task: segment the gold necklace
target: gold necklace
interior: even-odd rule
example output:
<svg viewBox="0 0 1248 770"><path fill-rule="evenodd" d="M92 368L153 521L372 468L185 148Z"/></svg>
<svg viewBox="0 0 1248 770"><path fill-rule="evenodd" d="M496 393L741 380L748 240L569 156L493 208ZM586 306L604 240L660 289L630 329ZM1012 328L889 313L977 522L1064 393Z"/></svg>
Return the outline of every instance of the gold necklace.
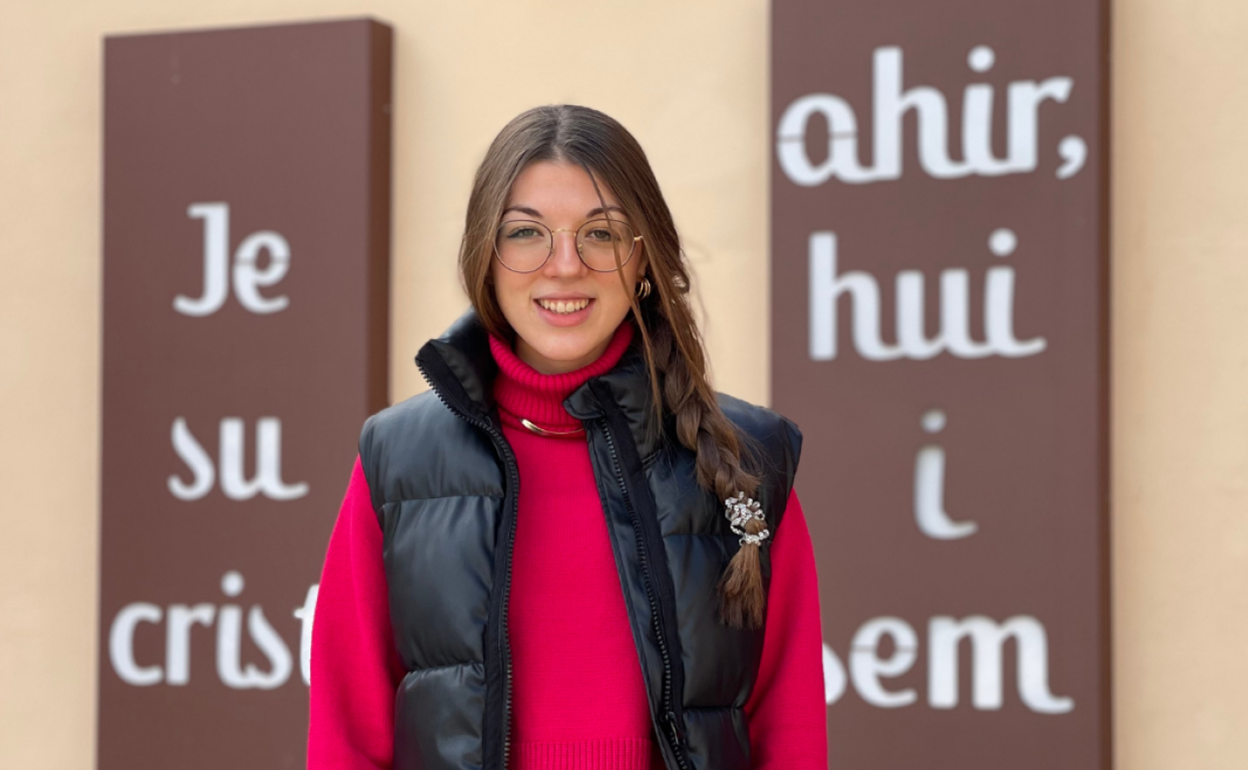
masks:
<svg viewBox="0 0 1248 770"><path fill-rule="evenodd" d="M537 435L555 437L576 435L585 432L583 427L568 431L555 431L543 428L535 424L526 418L522 418L521 423L526 428Z"/></svg>

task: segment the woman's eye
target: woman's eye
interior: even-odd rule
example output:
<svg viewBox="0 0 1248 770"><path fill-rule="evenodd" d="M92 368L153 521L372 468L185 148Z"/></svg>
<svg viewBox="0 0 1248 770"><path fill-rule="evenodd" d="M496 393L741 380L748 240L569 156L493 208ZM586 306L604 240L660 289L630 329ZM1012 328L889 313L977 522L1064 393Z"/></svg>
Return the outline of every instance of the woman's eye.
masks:
<svg viewBox="0 0 1248 770"><path fill-rule="evenodd" d="M590 231L587 235L587 239L603 242L609 242L611 239L611 235L610 230L599 228Z"/></svg>
<svg viewBox="0 0 1248 770"><path fill-rule="evenodd" d="M507 237L515 239L536 237L537 233L536 229L532 227L520 227L510 232Z"/></svg>

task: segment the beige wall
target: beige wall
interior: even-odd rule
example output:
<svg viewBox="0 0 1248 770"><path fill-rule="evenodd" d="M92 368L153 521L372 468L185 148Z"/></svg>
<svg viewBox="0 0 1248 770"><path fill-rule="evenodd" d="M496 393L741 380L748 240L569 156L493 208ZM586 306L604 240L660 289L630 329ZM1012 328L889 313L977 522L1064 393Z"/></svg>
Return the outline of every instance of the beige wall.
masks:
<svg viewBox="0 0 1248 770"><path fill-rule="evenodd" d="M707 334L720 386L751 400L766 401L767 283L767 4L761 0L599 2L376 2L130 0L126 2L0 0L0 490L0 767L65 769L92 767L98 475L101 37L107 33L371 14L396 26L395 223L391 368L394 400L422 387L410 358L423 340L441 330L463 307L454 282L453 258L470 176L488 141L506 119L534 103L568 101L599 107L621 119L647 148L694 258L709 313ZM1248 118L1248 7L1237 0L1124 0L1115 5L1114 100L1114 506L1118 765L1128 770L1243 767L1248 760L1248 514L1248 216L1248 152L1242 119ZM575 33L598 23L619 43L598 53L585 48L602 39Z"/></svg>
<svg viewBox="0 0 1248 770"><path fill-rule="evenodd" d="M1117 722L1119 767L1126 769L1248 768L1248 451L1248 107L1248 5L1240 0L1128 0L1115 5L1113 172L1113 497Z"/></svg>

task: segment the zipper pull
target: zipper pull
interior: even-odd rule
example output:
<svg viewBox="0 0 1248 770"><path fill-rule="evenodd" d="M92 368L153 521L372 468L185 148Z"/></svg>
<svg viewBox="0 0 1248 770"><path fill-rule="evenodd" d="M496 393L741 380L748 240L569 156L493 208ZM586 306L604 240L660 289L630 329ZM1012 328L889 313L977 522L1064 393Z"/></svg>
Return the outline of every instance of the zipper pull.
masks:
<svg viewBox="0 0 1248 770"><path fill-rule="evenodd" d="M684 735L680 729L679 723L674 712L669 710L665 714L664 718L667 723L670 735L673 742L676 747L685 747Z"/></svg>

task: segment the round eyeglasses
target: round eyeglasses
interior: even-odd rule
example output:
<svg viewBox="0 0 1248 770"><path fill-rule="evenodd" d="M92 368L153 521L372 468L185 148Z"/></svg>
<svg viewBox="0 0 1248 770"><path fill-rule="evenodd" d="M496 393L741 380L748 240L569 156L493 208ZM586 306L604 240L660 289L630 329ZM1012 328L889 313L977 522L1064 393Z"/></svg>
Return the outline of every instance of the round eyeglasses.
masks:
<svg viewBox="0 0 1248 770"><path fill-rule="evenodd" d="M573 232L567 228L552 230L539 222L530 220L510 220L502 223L497 230L494 246L495 255L505 267L515 272L526 273L540 269L554 252L554 232ZM594 219L586 222L575 231L575 243L580 260L590 269L599 272L609 272L617 269L617 253L620 267L630 260L642 236L636 235L630 225L620 220Z"/></svg>

